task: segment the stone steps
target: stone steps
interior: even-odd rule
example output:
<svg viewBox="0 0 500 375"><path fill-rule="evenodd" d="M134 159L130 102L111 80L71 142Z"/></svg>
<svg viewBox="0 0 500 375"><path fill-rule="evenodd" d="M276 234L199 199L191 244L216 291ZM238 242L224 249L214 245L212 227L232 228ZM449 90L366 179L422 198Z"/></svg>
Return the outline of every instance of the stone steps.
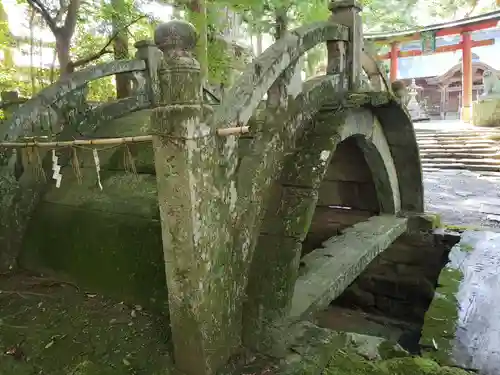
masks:
<svg viewBox="0 0 500 375"><path fill-rule="evenodd" d="M472 165L474 164L454 163L434 163L422 162L422 168L427 171L432 170L454 169L461 170L465 170L481 172L484 171L496 172L500 172L500 162L498 165L478 164Z"/></svg>
<svg viewBox="0 0 500 375"><path fill-rule="evenodd" d="M433 145L437 144L442 145L454 145L459 144L479 146L480 145L490 146L496 144L496 142L492 140L480 139L469 139L465 140L449 139L443 139L436 138L432 139L420 139L418 144L425 145Z"/></svg>
<svg viewBox="0 0 500 375"><path fill-rule="evenodd" d="M500 135L500 132L471 132L468 131L460 133L438 132L430 133L414 132L421 138L455 138L462 139L482 137L483 138L494 137Z"/></svg>
<svg viewBox="0 0 500 375"><path fill-rule="evenodd" d="M457 159L483 159L486 157L494 159L500 159L500 153L492 154L488 151L488 153L479 153L457 152L451 151L445 152L447 151L439 152L429 152L421 151L419 156L423 159L434 159L432 160L444 158L459 160Z"/></svg>
<svg viewBox="0 0 500 375"><path fill-rule="evenodd" d="M452 164L475 165L495 165L500 166L500 161L499 159L495 159L485 158L480 160L468 158L468 159L443 158L442 158L435 158L430 161L434 164Z"/></svg>
<svg viewBox="0 0 500 375"><path fill-rule="evenodd" d="M419 143L419 148L420 152L424 153L445 152L455 152L483 154L491 155L496 154L498 150L497 148L480 146L471 146L467 147L467 145L450 145L446 147L442 146L437 147L435 146L429 146L423 145L422 147Z"/></svg>
<svg viewBox="0 0 500 375"><path fill-rule="evenodd" d="M500 171L500 142L495 140L495 138L500 139L500 132L495 129L469 129L465 128L462 130L453 130L448 131L435 129L435 131L427 129L415 131L422 164L422 168L426 171L432 171L442 169L455 169L475 171L494 172Z"/></svg>

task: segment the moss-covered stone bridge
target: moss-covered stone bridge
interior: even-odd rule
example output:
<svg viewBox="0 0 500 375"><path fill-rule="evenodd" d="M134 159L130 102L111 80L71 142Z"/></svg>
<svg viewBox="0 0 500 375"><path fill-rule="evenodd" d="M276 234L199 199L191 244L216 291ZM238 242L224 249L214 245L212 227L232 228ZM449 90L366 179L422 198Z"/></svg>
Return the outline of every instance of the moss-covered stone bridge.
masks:
<svg viewBox="0 0 500 375"><path fill-rule="evenodd" d="M192 54L197 39L192 26L177 20L157 27L154 43L138 42L136 59L103 64L74 73L29 99L1 126L0 233L0 266L5 269L17 267L65 274L84 287L165 313L171 321L175 365L188 375L212 374L243 346L277 356L286 346L286 334L300 321L314 319L314 315L342 293L379 254L408 252L413 247L400 243L406 238L418 239L433 226L423 218L423 191L419 154L410 117L388 86L387 80L364 47L359 5L352 0L331 3L332 19L294 29L247 66L221 104L216 102L202 88L199 65ZM95 107L85 102L86 84L93 80L113 74L129 74L135 83L133 96ZM303 83L297 91L289 85L300 56L322 42L328 48L328 74ZM144 136L149 142L131 142L108 147L95 142L84 149L53 144L53 148L11 142L50 142ZM62 180L56 185L53 165L61 165ZM99 155L100 172L96 169L92 147ZM135 174L125 171L133 159ZM234 127L243 131L248 127L249 133L235 135ZM422 310L429 301L422 297ZM403 315L411 315L414 304Z"/></svg>

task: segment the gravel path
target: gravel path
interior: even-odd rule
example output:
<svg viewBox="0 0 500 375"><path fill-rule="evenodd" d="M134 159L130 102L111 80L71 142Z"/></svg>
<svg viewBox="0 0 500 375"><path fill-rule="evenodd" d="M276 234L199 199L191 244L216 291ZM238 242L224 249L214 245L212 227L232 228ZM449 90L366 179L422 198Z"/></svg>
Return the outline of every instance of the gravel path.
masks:
<svg viewBox="0 0 500 375"><path fill-rule="evenodd" d="M424 186L426 211L440 213L444 224L463 226L478 226L494 228L500 228L500 173L494 174L479 173L462 170L438 170L440 171L424 172Z"/></svg>

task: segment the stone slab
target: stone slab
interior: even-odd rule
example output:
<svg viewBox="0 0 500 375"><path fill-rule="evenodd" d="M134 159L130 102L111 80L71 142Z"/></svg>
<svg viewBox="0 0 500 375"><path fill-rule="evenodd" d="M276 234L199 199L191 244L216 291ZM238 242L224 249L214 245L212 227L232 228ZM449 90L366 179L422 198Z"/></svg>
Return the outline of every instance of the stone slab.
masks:
<svg viewBox="0 0 500 375"><path fill-rule="evenodd" d="M383 251L396 239L406 231L408 219L385 215L372 217L368 220L357 224L350 228L346 229L342 235L336 236L324 242L324 248L318 249L305 256L302 260L305 265L305 270L298 279L295 287L290 315L292 319L304 319L320 309L325 307L345 290L375 257Z"/></svg>
<svg viewBox="0 0 500 375"><path fill-rule="evenodd" d="M472 369L476 369L478 373L497 374L500 361L500 326L498 318L500 311L498 301L500 278L498 270L500 266L500 234L489 231L465 231L460 241L452 250L449 257L449 262L441 272L434 298L426 314L420 341L423 356L432 359L441 364L450 364Z"/></svg>

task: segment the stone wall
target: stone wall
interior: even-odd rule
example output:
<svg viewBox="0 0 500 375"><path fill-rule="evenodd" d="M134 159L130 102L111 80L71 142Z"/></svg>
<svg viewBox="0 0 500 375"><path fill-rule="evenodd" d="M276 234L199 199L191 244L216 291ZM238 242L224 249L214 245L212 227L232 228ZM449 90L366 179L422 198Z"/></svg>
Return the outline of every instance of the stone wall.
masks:
<svg viewBox="0 0 500 375"><path fill-rule="evenodd" d="M151 144L131 144L129 148L134 157L137 175L124 170L125 147L99 149L102 190L97 186L97 177L91 150L78 149L78 158L82 179L80 183L71 164L63 167L61 173L63 177L61 187L57 188L52 184L40 203L28 227L19 262L22 267L35 271L55 272L77 282L81 288L90 292L99 292L117 299L150 307L166 312L167 295L155 177ZM116 120L98 130L97 137L137 135L145 133L149 112L145 111L124 119Z"/></svg>
<svg viewBox="0 0 500 375"><path fill-rule="evenodd" d="M364 156L359 147L355 137L351 137L340 143L335 152L318 192L318 200L312 222L307 236L303 244L303 255L321 246L324 241L340 232L344 229L379 213L380 209L376 191L373 181L372 175Z"/></svg>
<svg viewBox="0 0 500 375"><path fill-rule="evenodd" d="M441 229L423 232L409 232L399 238L384 252L377 257L372 262L356 280L334 303L338 306L361 309L363 311L413 324L418 327L422 325L425 314L433 297L440 271L447 262L449 253L452 247L459 239L459 235L446 233Z"/></svg>

